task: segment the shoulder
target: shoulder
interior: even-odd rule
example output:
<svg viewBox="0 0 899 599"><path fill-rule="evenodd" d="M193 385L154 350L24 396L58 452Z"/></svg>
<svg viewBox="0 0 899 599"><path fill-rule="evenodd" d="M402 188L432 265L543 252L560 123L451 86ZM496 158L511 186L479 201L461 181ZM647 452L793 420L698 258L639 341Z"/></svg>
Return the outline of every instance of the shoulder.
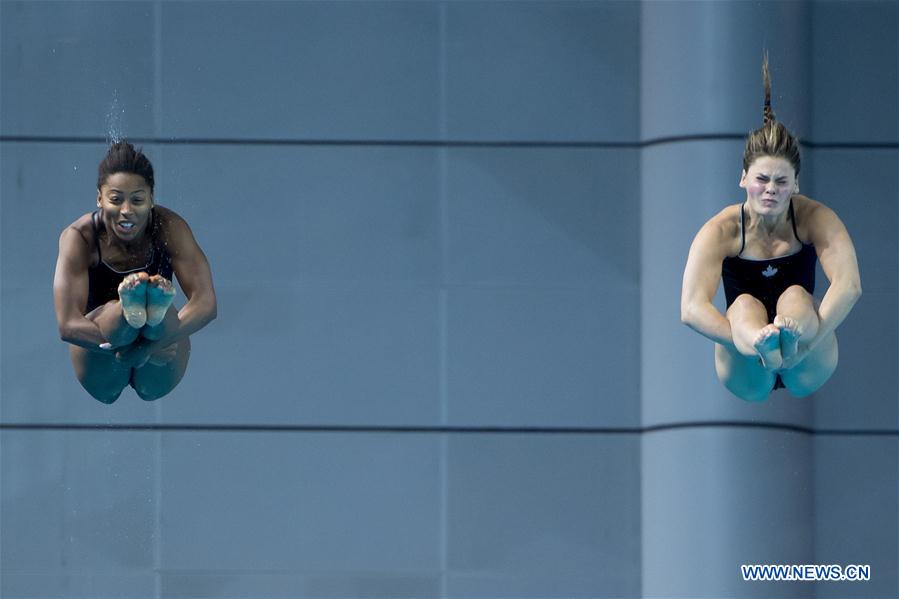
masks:
<svg viewBox="0 0 899 599"><path fill-rule="evenodd" d="M86 248L92 248L95 241L95 235L92 223L92 212L83 215L64 228L60 236L61 242L66 239L73 241L72 245L77 246L82 245L76 241L80 239Z"/></svg>
<svg viewBox="0 0 899 599"><path fill-rule="evenodd" d="M62 230L59 240L59 252L60 258L73 264L91 265L93 258L95 243L95 235L91 221L92 213L87 213L77 219Z"/></svg>
<svg viewBox="0 0 899 599"><path fill-rule="evenodd" d="M153 207L155 217L159 219L160 224L165 227L169 227L173 226L177 227L187 223L185 219L171 209L158 204Z"/></svg>
<svg viewBox="0 0 899 599"><path fill-rule="evenodd" d="M195 238L186 220L174 211L157 204L154 208L156 218L159 220L160 236L172 258L179 258L192 255L198 248Z"/></svg>
<svg viewBox="0 0 899 599"><path fill-rule="evenodd" d="M93 231L92 218L93 212L89 212L84 214L68 225L64 230L64 232L68 230L74 230L82 234L93 236Z"/></svg>
<svg viewBox="0 0 899 599"><path fill-rule="evenodd" d="M797 231L801 239L805 239L812 243L816 240L826 236L838 229L844 228L839 218L833 210L824 204L802 195L797 195L792 197L796 221Z"/></svg>
<svg viewBox="0 0 899 599"><path fill-rule="evenodd" d="M742 238L741 231L741 204L734 204L726 207L711 218L705 223L697 234L694 243L700 245L705 249L720 253L722 257L733 256L739 253Z"/></svg>
<svg viewBox="0 0 899 599"><path fill-rule="evenodd" d="M808 197L800 194L796 194L791 198L794 210L796 216L797 224L801 224L803 220L808 220L815 217L818 212L822 209L828 208L823 204Z"/></svg>
<svg viewBox="0 0 899 599"><path fill-rule="evenodd" d="M154 207L154 215L158 220L158 226L164 238L167 242L177 242L186 236L191 234L190 229L185 219L178 214L173 210L157 204Z"/></svg>

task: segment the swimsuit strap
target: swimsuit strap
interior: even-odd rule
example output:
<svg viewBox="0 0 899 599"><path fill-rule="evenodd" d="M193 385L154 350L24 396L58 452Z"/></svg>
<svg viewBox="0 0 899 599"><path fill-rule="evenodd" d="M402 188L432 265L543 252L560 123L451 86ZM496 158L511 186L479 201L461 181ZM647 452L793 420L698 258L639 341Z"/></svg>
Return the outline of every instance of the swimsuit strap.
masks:
<svg viewBox="0 0 899 599"><path fill-rule="evenodd" d="M92 219L91 219L94 235L95 244L98 254L99 262L102 262L102 256L99 243L98 222L98 214L99 210L92 212Z"/></svg>
<svg viewBox="0 0 899 599"><path fill-rule="evenodd" d="M799 239L798 234L796 230L796 221L793 208L793 203L791 197L789 211L792 227L794 234L795 238L802 243L801 239Z"/></svg>

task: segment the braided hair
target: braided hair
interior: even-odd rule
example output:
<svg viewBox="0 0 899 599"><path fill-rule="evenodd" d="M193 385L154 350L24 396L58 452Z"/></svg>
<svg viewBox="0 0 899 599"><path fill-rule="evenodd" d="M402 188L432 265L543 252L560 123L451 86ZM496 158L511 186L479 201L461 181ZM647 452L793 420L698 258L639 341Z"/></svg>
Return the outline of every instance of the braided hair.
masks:
<svg viewBox="0 0 899 599"><path fill-rule="evenodd" d="M743 170L747 171L752 163L757 159L763 156L768 156L786 159L793 167L797 177L799 173L801 164L799 143L795 136L781 123L777 121L771 105L771 82L768 64L768 56L766 52L763 60L762 71L765 95L762 127L751 132L747 138L743 158Z"/></svg>

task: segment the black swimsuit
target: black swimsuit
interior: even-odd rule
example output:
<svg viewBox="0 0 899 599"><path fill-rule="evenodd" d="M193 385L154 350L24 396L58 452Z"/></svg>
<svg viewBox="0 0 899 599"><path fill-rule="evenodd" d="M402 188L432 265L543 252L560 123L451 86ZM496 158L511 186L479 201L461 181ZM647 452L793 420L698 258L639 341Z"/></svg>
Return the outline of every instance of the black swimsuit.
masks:
<svg viewBox="0 0 899 599"><path fill-rule="evenodd" d="M788 210L794 235L803 247L797 252L786 256L764 260L745 259L739 256L745 247L745 213L741 205L741 227L742 243L740 252L736 256L724 258L722 265L722 278L728 309L740 294L749 294L762 302L766 309L769 323L773 321L776 314L776 305L781 294L792 285L800 285L811 294L814 294L817 257L814 245L802 243L797 234L792 199ZM774 389L784 387L779 374L776 379Z"/></svg>
<svg viewBox="0 0 899 599"><path fill-rule="evenodd" d="M152 248L149 262L144 266L126 271L117 271L104 262L100 253L98 215L99 211L95 211L92 215L92 221L95 243L99 259L97 265L89 268L89 293L85 313L89 313L96 308L112 300L118 299L118 286L127 275L138 272L146 272L151 276L158 274L171 281L173 276L173 270L170 256L164 245L159 243L158 226L155 210L151 210L151 226L150 227Z"/></svg>

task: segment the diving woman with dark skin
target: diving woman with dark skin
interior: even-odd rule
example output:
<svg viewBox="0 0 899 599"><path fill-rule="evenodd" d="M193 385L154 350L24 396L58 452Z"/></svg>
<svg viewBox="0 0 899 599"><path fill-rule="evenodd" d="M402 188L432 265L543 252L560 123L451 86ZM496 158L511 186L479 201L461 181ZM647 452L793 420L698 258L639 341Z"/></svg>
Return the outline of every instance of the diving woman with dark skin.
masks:
<svg viewBox="0 0 899 599"><path fill-rule="evenodd" d="M683 278L681 317L684 323L715 343L715 367L720 381L735 395L747 401L763 401L776 388L786 388L793 396L804 397L816 391L830 378L838 363L836 331L862 293L855 248L844 225L832 209L799 193L798 178L800 167L799 143L775 117L770 105L770 81L766 59L762 69L765 85L764 126L748 136L739 186L746 190L746 202L729 206L706 222L692 242ZM830 284L820 303L813 297L816 259L820 262ZM725 316L712 304L718 285L723 279L727 301Z"/></svg>
<svg viewBox="0 0 899 599"><path fill-rule="evenodd" d="M155 204L153 168L148 159L128 142L114 143L99 166L97 211L82 216L62 231L54 280L54 303L61 339L70 344L70 354L77 379L89 394L103 403L112 404L129 384L143 400L155 400L168 394L184 377L190 353L190 336L216 318L217 303L209 264L185 220L171 210ZM179 310L174 307L174 275L189 301Z"/></svg>

